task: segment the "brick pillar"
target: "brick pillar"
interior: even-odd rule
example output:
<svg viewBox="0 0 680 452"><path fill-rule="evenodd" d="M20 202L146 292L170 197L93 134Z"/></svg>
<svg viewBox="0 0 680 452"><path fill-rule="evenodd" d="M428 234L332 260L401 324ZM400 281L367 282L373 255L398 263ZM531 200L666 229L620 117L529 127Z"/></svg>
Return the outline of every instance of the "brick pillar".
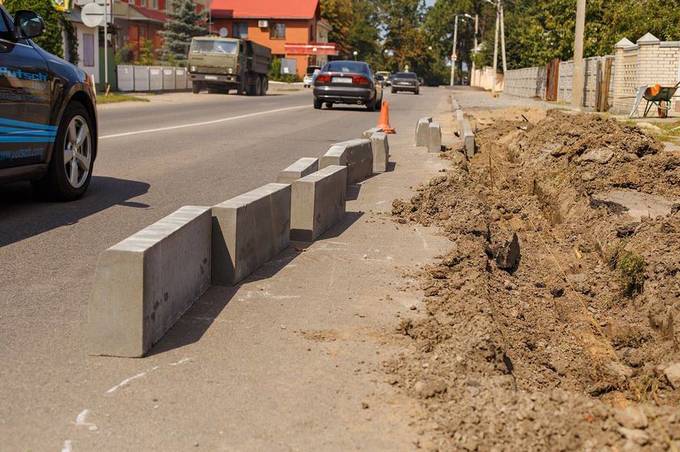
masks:
<svg viewBox="0 0 680 452"><path fill-rule="evenodd" d="M624 83L624 77L625 73L624 68L624 56L627 50L636 46L631 41L626 38L625 37L615 45L614 78L613 82L614 84L614 93L612 101L611 100L612 110L616 113L626 113L622 103L622 99L625 94Z"/></svg>

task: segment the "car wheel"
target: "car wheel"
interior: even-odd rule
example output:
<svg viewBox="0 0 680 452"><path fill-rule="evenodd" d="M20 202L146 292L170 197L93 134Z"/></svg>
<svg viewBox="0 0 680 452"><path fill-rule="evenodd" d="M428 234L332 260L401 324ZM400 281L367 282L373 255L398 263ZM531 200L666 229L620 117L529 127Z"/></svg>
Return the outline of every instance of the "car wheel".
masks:
<svg viewBox="0 0 680 452"><path fill-rule="evenodd" d="M333 103L329 102L328 101L325 105L327 109L332 109L333 107Z"/></svg>
<svg viewBox="0 0 680 452"><path fill-rule="evenodd" d="M200 84L196 83L193 83L192 86L192 93L195 94L199 94L201 90L201 88Z"/></svg>
<svg viewBox="0 0 680 452"><path fill-rule="evenodd" d="M392 90L391 88L391 93L394 94L398 93L397 92L397 90L393 88Z"/></svg>
<svg viewBox="0 0 680 452"><path fill-rule="evenodd" d="M61 201L70 201L80 198L86 191L91 181L96 145L93 136L92 118L87 110L82 104L74 102L67 107L59 127L47 175L42 179L33 183L40 194L50 199Z"/></svg>
<svg viewBox="0 0 680 452"><path fill-rule="evenodd" d="M372 112L376 111L376 101L374 100L372 101L370 101L367 103L365 105L368 111Z"/></svg>
<svg viewBox="0 0 680 452"><path fill-rule="evenodd" d="M314 99L314 108L317 109L321 109L322 107L322 102L320 100Z"/></svg>
<svg viewBox="0 0 680 452"><path fill-rule="evenodd" d="M419 90L417 90L413 93L416 95L419 95Z"/></svg>

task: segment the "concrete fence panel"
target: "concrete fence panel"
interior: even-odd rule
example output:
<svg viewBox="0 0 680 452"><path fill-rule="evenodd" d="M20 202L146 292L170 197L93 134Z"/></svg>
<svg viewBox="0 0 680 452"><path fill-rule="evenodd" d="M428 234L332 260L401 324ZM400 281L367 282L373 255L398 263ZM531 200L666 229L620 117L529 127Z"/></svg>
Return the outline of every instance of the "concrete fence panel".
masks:
<svg viewBox="0 0 680 452"><path fill-rule="evenodd" d="M280 172L277 178L277 182L280 183L290 184L296 180L318 171L319 167L319 160L315 158L301 158L285 169Z"/></svg>
<svg viewBox="0 0 680 452"><path fill-rule="evenodd" d="M149 91L150 89L150 81L149 66L134 66L134 90L138 92Z"/></svg>
<svg viewBox="0 0 680 452"><path fill-rule="evenodd" d="M319 166L321 170L329 165L348 166L348 175L347 182L349 185L358 183L369 177L373 174L373 153L370 139L357 139L336 144L331 147L326 154L321 157Z"/></svg>
<svg viewBox="0 0 680 452"><path fill-rule="evenodd" d="M272 183L221 203L213 208L212 263L212 284L227 286L235 285L288 247L290 240L291 187L287 184Z"/></svg>
<svg viewBox="0 0 680 452"><path fill-rule="evenodd" d="M182 208L103 252L98 261L93 295L88 306L88 331L90 354L127 357L142 357L155 344L210 286L211 264L211 220L210 207L190 207Z"/></svg>
<svg viewBox="0 0 680 452"><path fill-rule="evenodd" d="M163 73L161 67L149 67L149 91L163 91Z"/></svg>
<svg viewBox="0 0 680 452"><path fill-rule="evenodd" d="M121 65L117 67L117 85L119 90L125 92L130 92L134 91L134 66L129 66Z"/></svg>
<svg viewBox="0 0 680 452"><path fill-rule="evenodd" d="M163 67L162 70L162 88L166 91L170 90L172 91L176 90L176 82L175 69L170 67Z"/></svg>
<svg viewBox="0 0 680 452"><path fill-rule="evenodd" d="M347 166L330 165L318 171L293 182L292 187L291 210L291 240L313 241L343 218L346 208Z"/></svg>

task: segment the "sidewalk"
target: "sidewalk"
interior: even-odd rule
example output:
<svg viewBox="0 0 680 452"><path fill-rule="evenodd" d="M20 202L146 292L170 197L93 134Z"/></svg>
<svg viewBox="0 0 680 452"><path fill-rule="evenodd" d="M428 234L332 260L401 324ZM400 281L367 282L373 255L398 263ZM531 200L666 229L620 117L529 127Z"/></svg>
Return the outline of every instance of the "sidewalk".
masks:
<svg viewBox="0 0 680 452"><path fill-rule="evenodd" d="M431 90L431 98L437 102L420 102L424 109L399 115L401 120L394 124L400 134L389 136L394 171L369 178L351 193L346 220L307 248L299 243L255 273L239 288L212 288L152 351L150 357L139 360L87 357L92 380L102 380L72 397L77 410L63 415L71 421L47 427L51 434L62 435L65 450L185 450L190 449L247 451L252 450L412 450L421 438L412 421L423 416L418 403L393 389L381 364L410 343L394 332L400 316L421 309L420 293L405 288L415 267L431 262L450 247L450 242L434 230L394 223L389 216L394 198L409 198L413 188L439 172L446 164L438 157L412 145L416 117L449 111L448 90ZM26 441L16 447L30 448Z"/></svg>

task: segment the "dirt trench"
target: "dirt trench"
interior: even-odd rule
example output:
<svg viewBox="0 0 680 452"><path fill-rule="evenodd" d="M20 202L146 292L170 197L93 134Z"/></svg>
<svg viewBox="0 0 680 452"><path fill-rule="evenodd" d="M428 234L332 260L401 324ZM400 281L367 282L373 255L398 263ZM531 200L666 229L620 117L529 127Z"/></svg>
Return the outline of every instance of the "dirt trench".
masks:
<svg viewBox="0 0 680 452"><path fill-rule="evenodd" d="M680 450L680 203L680 157L638 129L600 116L549 111L546 115L538 111L477 113L479 152L468 162L457 149L444 154L452 162L449 171L423 185L411 200L394 200L393 215L399 223L415 222L439 228L452 242L450 250L419 275L427 312L422 316L402 321L397 332L412 339L412 347L386 366L395 384L427 407L434 441L423 440L420 447L437 450ZM627 207L606 197L615 190L629 196L644 195L667 202L668 210L657 216L633 217Z"/></svg>

